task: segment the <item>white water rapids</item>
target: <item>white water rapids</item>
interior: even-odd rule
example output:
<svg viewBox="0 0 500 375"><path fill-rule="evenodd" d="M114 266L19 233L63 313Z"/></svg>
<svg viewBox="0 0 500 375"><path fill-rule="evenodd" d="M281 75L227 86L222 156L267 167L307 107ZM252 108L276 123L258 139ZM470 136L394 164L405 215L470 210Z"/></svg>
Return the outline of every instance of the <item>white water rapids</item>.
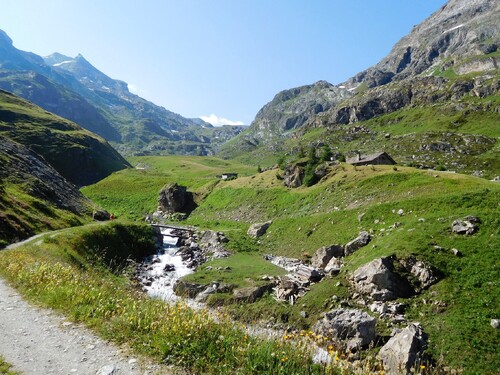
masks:
<svg viewBox="0 0 500 375"><path fill-rule="evenodd" d="M177 245L178 238L172 235L172 229L162 228L161 233L163 237L163 245L158 253L145 259L144 264L148 266L143 276L152 281L150 285L143 284L148 295L154 298L159 298L168 302L175 302L182 299L189 307L198 309L205 308L202 303L198 303L193 300L183 298L175 295L173 288L176 281L184 276L194 272L194 269L188 267L180 255L176 255L179 248ZM284 335L285 331L253 325L247 325L246 329L249 335L266 339L278 339ZM313 347L313 360L317 363L330 363L330 357L328 353L325 349L317 347ZM294 259L290 259L276 256L275 263L283 268L286 261L297 261ZM217 321L217 315L213 314L214 321Z"/></svg>
<svg viewBox="0 0 500 375"><path fill-rule="evenodd" d="M145 286L148 295L167 301L175 301L181 298L174 294L173 287L177 280L184 276L194 272L194 270L188 267L183 261L180 255L176 254L178 250L177 244L178 238L171 236L172 229L164 228L160 230L163 237L163 246L157 254L151 257L145 262L151 264L152 268L146 272L146 276L151 277L152 281L151 286ZM169 270L170 266L174 266L173 270Z"/></svg>

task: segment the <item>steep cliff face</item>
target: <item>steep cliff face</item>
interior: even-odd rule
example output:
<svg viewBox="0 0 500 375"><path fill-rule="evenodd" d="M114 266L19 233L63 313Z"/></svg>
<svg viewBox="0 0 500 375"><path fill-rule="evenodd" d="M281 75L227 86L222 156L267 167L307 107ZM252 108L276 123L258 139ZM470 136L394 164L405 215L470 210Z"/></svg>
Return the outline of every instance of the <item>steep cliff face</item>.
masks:
<svg viewBox="0 0 500 375"><path fill-rule="evenodd" d="M458 78L451 80L441 77L431 76L421 77L395 82L382 86L378 86L359 94L352 98L333 108L322 116L315 117L308 125L313 127L324 126L331 126L343 124L350 124L368 120L377 116L394 112L402 108L431 106L439 103L448 104L451 108L455 107L459 110L465 108L466 103L458 103L463 97L477 98L473 108L489 110L494 114L496 109L492 107L490 102L481 103L481 99L495 95L500 92L500 80L495 77L481 75L477 77Z"/></svg>
<svg viewBox="0 0 500 375"><path fill-rule="evenodd" d="M221 156L230 156L242 151L250 151L262 145L267 147L274 148L279 144L281 139L290 137L313 117L330 109L352 95L346 88L333 85L325 81L319 81L311 85L307 85L283 91L279 93L257 113L255 119L247 130L226 145L222 146Z"/></svg>
<svg viewBox="0 0 500 375"><path fill-rule="evenodd" d="M325 81L320 81L313 84L282 91L275 96L272 101L265 105L257 114L255 119L251 125L250 130L256 137L261 138L271 135L279 136L287 132L293 131L301 127L310 117L323 112L351 96L348 90L333 85Z"/></svg>

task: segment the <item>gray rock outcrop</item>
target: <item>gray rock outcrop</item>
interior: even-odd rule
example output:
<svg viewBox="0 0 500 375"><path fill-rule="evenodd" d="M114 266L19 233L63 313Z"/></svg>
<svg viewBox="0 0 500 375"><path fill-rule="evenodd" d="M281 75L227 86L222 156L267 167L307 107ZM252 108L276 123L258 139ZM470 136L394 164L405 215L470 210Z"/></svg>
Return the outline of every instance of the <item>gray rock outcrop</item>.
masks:
<svg viewBox="0 0 500 375"><path fill-rule="evenodd" d="M176 183L168 183L160 190L158 198L158 207L157 211L165 213L173 213L182 212L186 213L191 212L195 205L193 198L193 194L187 191L187 187L179 185Z"/></svg>
<svg viewBox="0 0 500 375"><path fill-rule="evenodd" d="M410 272L418 281L417 285L415 285L418 292L425 289L434 284L442 278L441 273L435 268L419 260L412 256L408 257L399 261L409 273Z"/></svg>
<svg viewBox="0 0 500 375"><path fill-rule="evenodd" d="M393 336L381 349L378 355L382 361L385 371L389 374L409 374L413 368L419 365L423 355L423 353L427 345L427 338L421 326L417 324L410 324L410 325Z"/></svg>
<svg viewBox="0 0 500 375"><path fill-rule="evenodd" d="M340 272L342 265L343 267L343 262L341 258L333 257L332 257L328 263L324 268L324 272L332 275L337 274Z"/></svg>
<svg viewBox="0 0 500 375"><path fill-rule="evenodd" d="M317 322L313 327L313 331L315 332L345 343L348 350L358 349L367 346L375 340L376 334L375 325L376 327L376 319L362 311L354 309L335 309L325 314L323 319Z"/></svg>
<svg viewBox="0 0 500 375"><path fill-rule="evenodd" d="M347 243L344 248L345 253L345 257L353 253L358 250L362 247L366 246L371 240L371 237L369 233L365 231L363 231L359 233L358 237Z"/></svg>
<svg viewBox="0 0 500 375"><path fill-rule="evenodd" d="M193 298L197 297L196 296L207 288L207 285L203 285L194 283L190 283L179 279L180 280L177 280L173 287L173 289L174 293L178 296Z"/></svg>
<svg viewBox="0 0 500 375"><path fill-rule="evenodd" d="M202 235L199 241L199 245L202 249L204 254L205 254L211 259L218 259L228 257L231 253L225 248L225 244L229 241L224 234L225 233L208 230L202 233Z"/></svg>
<svg viewBox="0 0 500 375"><path fill-rule="evenodd" d="M415 293L409 282L404 278L398 275L395 271L390 258L378 258L367 264L358 268L354 273L352 278L355 289L360 293L369 296L376 301L385 301L394 300L400 297L409 297Z"/></svg>
<svg viewBox="0 0 500 375"><path fill-rule="evenodd" d="M315 253L311 259L311 265L316 268L322 268L324 269L333 257L338 258L344 256L344 250L343 246L334 244L329 246L324 246L318 249Z"/></svg>
<svg viewBox="0 0 500 375"><path fill-rule="evenodd" d="M272 221L268 221L264 223L256 223L251 225L247 232L247 235L253 238L257 238L263 236L266 232L269 227L272 223Z"/></svg>
<svg viewBox="0 0 500 375"><path fill-rule="evenodd" d="M284 172L284 183L286 187L291 188L297 188L302 186L304 180L305 172L305 163L296 163L291 165L286 166Z"/></svg>
<svg viewBox="0 0 500 375"><path fill-rule="evenodd" d="M478 226L481 222L480 218L473 216L468 216L461 220L459 219L453 221L452 226L452 232L457 234L466 235L471 235L477 232L480 226Z"/></svg>

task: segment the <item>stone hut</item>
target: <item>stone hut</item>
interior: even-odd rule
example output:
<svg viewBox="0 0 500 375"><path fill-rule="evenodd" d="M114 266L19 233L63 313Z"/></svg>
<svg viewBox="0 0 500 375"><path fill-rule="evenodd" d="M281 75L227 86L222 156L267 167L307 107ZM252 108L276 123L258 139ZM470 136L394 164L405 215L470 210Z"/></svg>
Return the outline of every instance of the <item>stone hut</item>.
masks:
<svg viewBox="0 0 500 375"><path fill-rule="evenodd" d="M355 157L349 158L345 161L352 165L395 165L396 163L388 153L384 152L378 152L378 153L367 155L362 155L358 153Z"/></svg>

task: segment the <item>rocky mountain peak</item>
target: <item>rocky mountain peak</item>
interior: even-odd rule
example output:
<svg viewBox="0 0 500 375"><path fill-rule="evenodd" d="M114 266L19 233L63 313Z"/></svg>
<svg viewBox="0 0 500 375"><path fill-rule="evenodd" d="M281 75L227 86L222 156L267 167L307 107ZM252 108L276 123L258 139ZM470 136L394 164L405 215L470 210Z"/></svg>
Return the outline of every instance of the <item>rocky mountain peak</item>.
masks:
<svg viewBox="0 0 500 375"><path fill-rule="evenodd" d="M418 75L432 68L440 68L444 70L450 68L459 69L458 73L468 73L470 69L481 70L490 69L491 64L476 64L473 68L464 63L464 58L471 58L496 52L500 46L500 2L496 0L450 0L449 2L412 30L408 35L404 37L394 46L389 55L374 66L360 73L348 81L346 85L352 88L364 83L368 87L380 86L395 80L399 80Z"/></svg>
<svg viewBox="0 0 500 375"><path fill-rule="evenodd" d="M251 130L261 130L265 129L273 131L278 135L299 128L312 116L327 110L333 106L351 95L345 88L333 85L326 81L319 81L313 84L302 86L282 91L275 96L272 101L267 104L260 110L251 126Z"/></svg>
<svg viewBox="0 0 500 375"><path fill-rule="evenodd" d="M13 42L11 38L2 30L0 28L0 45L2 44L6 44L10 46L12 46Z"/></svg>
<svg viewBox="0 0 500 375"><path fill-rule="evenodd" d="M44 57L43 58L46 64L51 66L63 63L64 62L73 60L73 58L62 54L57 52L56 52L52 54Z"/></svg>

